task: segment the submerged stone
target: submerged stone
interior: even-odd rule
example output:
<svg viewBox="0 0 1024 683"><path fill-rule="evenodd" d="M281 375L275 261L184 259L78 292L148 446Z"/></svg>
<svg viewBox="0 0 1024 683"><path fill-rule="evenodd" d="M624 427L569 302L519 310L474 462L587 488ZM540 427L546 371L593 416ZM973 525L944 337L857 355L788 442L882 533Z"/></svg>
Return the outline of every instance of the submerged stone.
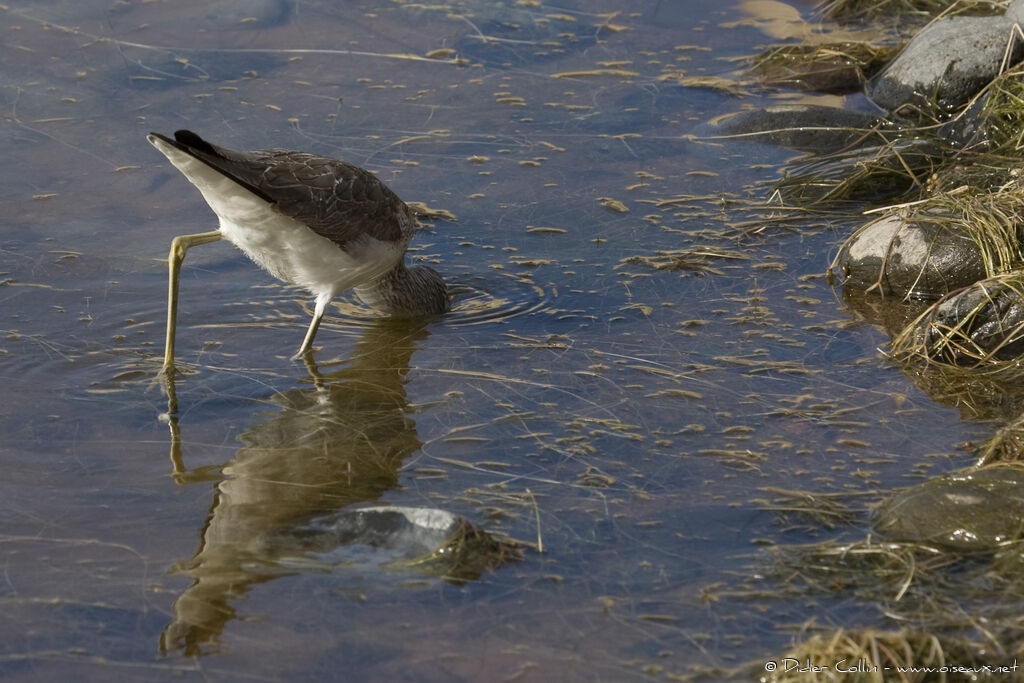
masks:
<svg viewBox="0 0 1024 683"><path fill-rule="evenodd" d="M978 281L987 275L981 248L964 226L945 217L916 214L903 210L880 217L859 229L844 244L834 265L845 286L900 298L934 299Z"/></svg>
<svg viewBox="0 0 1024 683"><path fill-rule="evenodd" d="M887 144L841 150L831 154L808 155L786 171L786 176L776 184L776 188L785 201L802 205L831 201L850 200L878 202L895 199L923 183L949 149L944 142L933 139L899 139Z"/></svg>
<svg viewBox="0 0 1024 683"><path fill-rule="evenodd" d="M869 89L871 100L891 113L906 105L948 112L966 103L1000 73L1004 66L1004 55L1009 44L1010 65L1024 56L1024 43L1016 26L1024 11L1021 0L1017 0L1003 16L981 17L949 17L937 20L922 29L904 49L874 80Z"/></svg>
<svg viewBox="0 0 1024 683"><path fill-rule="evenodd" d="M873 515L872 526L876 532L896 541L930 544L961 551L979 551L994 550L999 544L1024 537L1024 469L1017 466L993 466L965 473L958 473L937 477L898 493L879 508Z"/></svg>
<svg viewBox="0 0 1024 683"><path fill-rule="evenodd" d="M444 510L429 508L389 507L378 506L343 511L314 519L300 531L296 538L304 537L309 549L325 550L341 545L361 545L396 550L405 556L413 557L433 552L442 546L459 528L461 518Z"/></svg>
<svg viewBox="0 0 1024 683"><path fill-rule="evenodd" d="M874 131L887 125L884 119L873 114L859 111L818 105L787 104L736 113L705 127L701 132L712 139L717 137L766 143L803 151L825 153L867 143L877 144L878 140L874 135Z"/></svg>
<svg viewBox="0 0 1024 683"><path fill-rule="evenodd" d="M514 544L499 540L462 517L441 509L391 506L374 506L342 511L314 518L307 523L282 531L269 540L281 565L308 567L362 566L366 568L414 569L425 574L464 579L478 578L483 572L518 557L518 551Z"/></svg>

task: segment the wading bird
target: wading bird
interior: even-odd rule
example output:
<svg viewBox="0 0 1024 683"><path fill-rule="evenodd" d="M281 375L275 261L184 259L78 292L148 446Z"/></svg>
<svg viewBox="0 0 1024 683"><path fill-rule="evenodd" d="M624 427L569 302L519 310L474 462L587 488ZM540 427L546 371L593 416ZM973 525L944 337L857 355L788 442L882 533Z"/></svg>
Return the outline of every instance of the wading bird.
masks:
<svg viewBox="0 0 1024 683"><path fill-rule="evenodd" d="M215 146L189 130L179 130L172 138L152 132L147 138L197 188L219 219L219 230L175 237L170 250L167 334L163 372L173 370L175 326L180 267L188 248L226 238L271 274L282 281L304 287L316 297L313 318L295 359L309 351L328 303L340 292L353 287L359 299L372 308L395 317L437 316L449 310L450 301L444 279L429 266L405 266L404 255L417 224L409 207L377 177L361 168L330 157L281 149L238 152Z"/></svg>

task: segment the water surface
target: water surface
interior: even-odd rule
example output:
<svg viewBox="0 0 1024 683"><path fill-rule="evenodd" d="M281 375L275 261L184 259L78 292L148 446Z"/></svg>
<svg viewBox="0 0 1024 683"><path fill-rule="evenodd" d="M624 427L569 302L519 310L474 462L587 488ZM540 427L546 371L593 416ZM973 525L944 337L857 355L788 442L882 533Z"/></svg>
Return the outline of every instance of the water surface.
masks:
<svg viewBox="0 0 1024 683"><path fill-rule="evenodd" d="M810 224L733 240L747 201L760 200L790 153L769 148L698 144L689 134L713 116L775 98L721 86L751 45L769 41L736 2L477 2L118 2L11 2L2 12L4 135L1 210L0 494L4 515L0 671L14 680L336 679L341 669L354 680L658 680L780 656L799 623L874 624L875 606L835 595L800 604L734 595L764 543L795 543L819 536L785 529L764 507L767 486L855 494L889 489L965 463L954 445L979 434L952 409L935 404L877 352L885 335L856 319L821 277L849 225ZM274 281L224 242L191 251L182 277L177 424L169 430L166 396L156 377L162 355L166 251L173 235L213 229L212 215L198 193L145 141L146 132L189 128L228 148L288 147L338 156L376 172L402 197L454 215L429 221L410 256L443 271L457 293L453 314L420 328L381 323L348 296L339 298L318 334L314 368L291 360L309 318L309 296ZM471 582L369 568L364 564L306 567L282 538L308 518L370 504L439 507L537 548ZM696 247L719 249L703 271L653 267Z"/></svg>

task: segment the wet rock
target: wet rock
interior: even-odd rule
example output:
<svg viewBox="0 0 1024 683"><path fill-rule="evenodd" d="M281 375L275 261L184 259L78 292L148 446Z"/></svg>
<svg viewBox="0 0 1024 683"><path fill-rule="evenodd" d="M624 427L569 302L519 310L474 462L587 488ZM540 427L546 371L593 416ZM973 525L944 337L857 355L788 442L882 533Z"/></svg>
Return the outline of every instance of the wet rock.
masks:
<svg viewBox="0 0 1024 683"><path fill-rule="evenodd" d="M923 28L895 59L876 78L870 86L870 96L876 104L891 112L908 105L948 111L964 104L1000 73L1007 44L1011 43L1010 59L1012 64L1024 56L1024 42L1014 28L1024 11L1021 0L1017 0L1004 16L986 17L949 17L938 20Z"/></svg>
<svg viewBox="0 0 1024 683"><path fill-rule="evenodd" d="M939 301L921 318L912 334L921 349L921 353L931 360L953 364L973 364L985 362L1019 360L1024 354L1024 277L1020 274L1011 274L980 281Z"/></svg>
<svg viewBox="0 0 1024 683"><path fill-rule="evenodd" d="M462 579L477 579L483 572L518 557L518 551L514 544L499 540L460 517L442 509L389 506L378 506L346 510L312 519L308 523L284 530L269 540L282 566L365 567L368 571L377 568L414 569L422 573Z"/></svg>
<svg viewBox="0 0 1024 683"><path fill-rule="evenodd" d="M989 100L990 93L987 93L973 101L970 106L959 115L938 127L937 134L940 138L957 148L964 149L969 149L976 152L985 151L988 147L990 140L985 136L988 132L984 113L986 104Z"/></svg>
<svg viewBox="0 0 1024 683"><path fill-rule="evenodd" d="M993 466L964 473L956 473L935 478L900 492L880 507L873 515L872 526L877 533L896 541L930 544L961 551L975 551L994 550L999 544L1024 538L1024 469L1018 466Z"/></svg>
<svg viewBox="0 0 1024 683"><path fill-rule="evenodd" d="M878 143L874 131L887 125L885 120L873 114L853 110L817 105L780 105L761 109L739 112L705 127L698 132L701 137L743 139L809 152L826 153L869 142Z"/></svg>
<svg viewBox="0 0 1024 683"><path fill-rule="evenodd" d="M988 275L979 245L964 226L941 215L914 214L903 210L883 216L859 229L845 242L833 267L845 286L900 298L934 299L978 281Z"/></svg>
<svg viewBox="0 0 1024 683"><path fill-rule="evenodd" d="M447 511L433 508L383 507L378 506L342 511L336 514L313 519L296 538L304 537L308 550L323 552L340 545L360 545L397 550L404 556L413 557L433 552L440 548L459 527L461 518Z"/></svg>

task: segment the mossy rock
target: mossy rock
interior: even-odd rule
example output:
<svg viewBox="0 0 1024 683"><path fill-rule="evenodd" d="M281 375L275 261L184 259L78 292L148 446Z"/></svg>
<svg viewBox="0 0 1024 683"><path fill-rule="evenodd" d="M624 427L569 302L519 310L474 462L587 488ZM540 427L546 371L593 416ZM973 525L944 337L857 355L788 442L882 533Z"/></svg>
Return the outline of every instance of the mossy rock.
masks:
<svg viewBox="0 0 1024 683"><path fill-rule="evenodd" d="M912 215L904 211L897 211L883 216L863 226L845 242L833 267L845 286L869 292L903 298L936 299L950 292L970 285L988 276L981 248L970 232L962 225L945 217L940 221L926 215Z"/></svg>
<svg viewBox="0 0 1024 683"><path fill-rule="evenodd" d="M960 551L992 551L1005 542L1024 538L1024 467L1000 465L937 477L898 493L873 514L872 525L875 531L892 540L933 545Z"/></svg>

